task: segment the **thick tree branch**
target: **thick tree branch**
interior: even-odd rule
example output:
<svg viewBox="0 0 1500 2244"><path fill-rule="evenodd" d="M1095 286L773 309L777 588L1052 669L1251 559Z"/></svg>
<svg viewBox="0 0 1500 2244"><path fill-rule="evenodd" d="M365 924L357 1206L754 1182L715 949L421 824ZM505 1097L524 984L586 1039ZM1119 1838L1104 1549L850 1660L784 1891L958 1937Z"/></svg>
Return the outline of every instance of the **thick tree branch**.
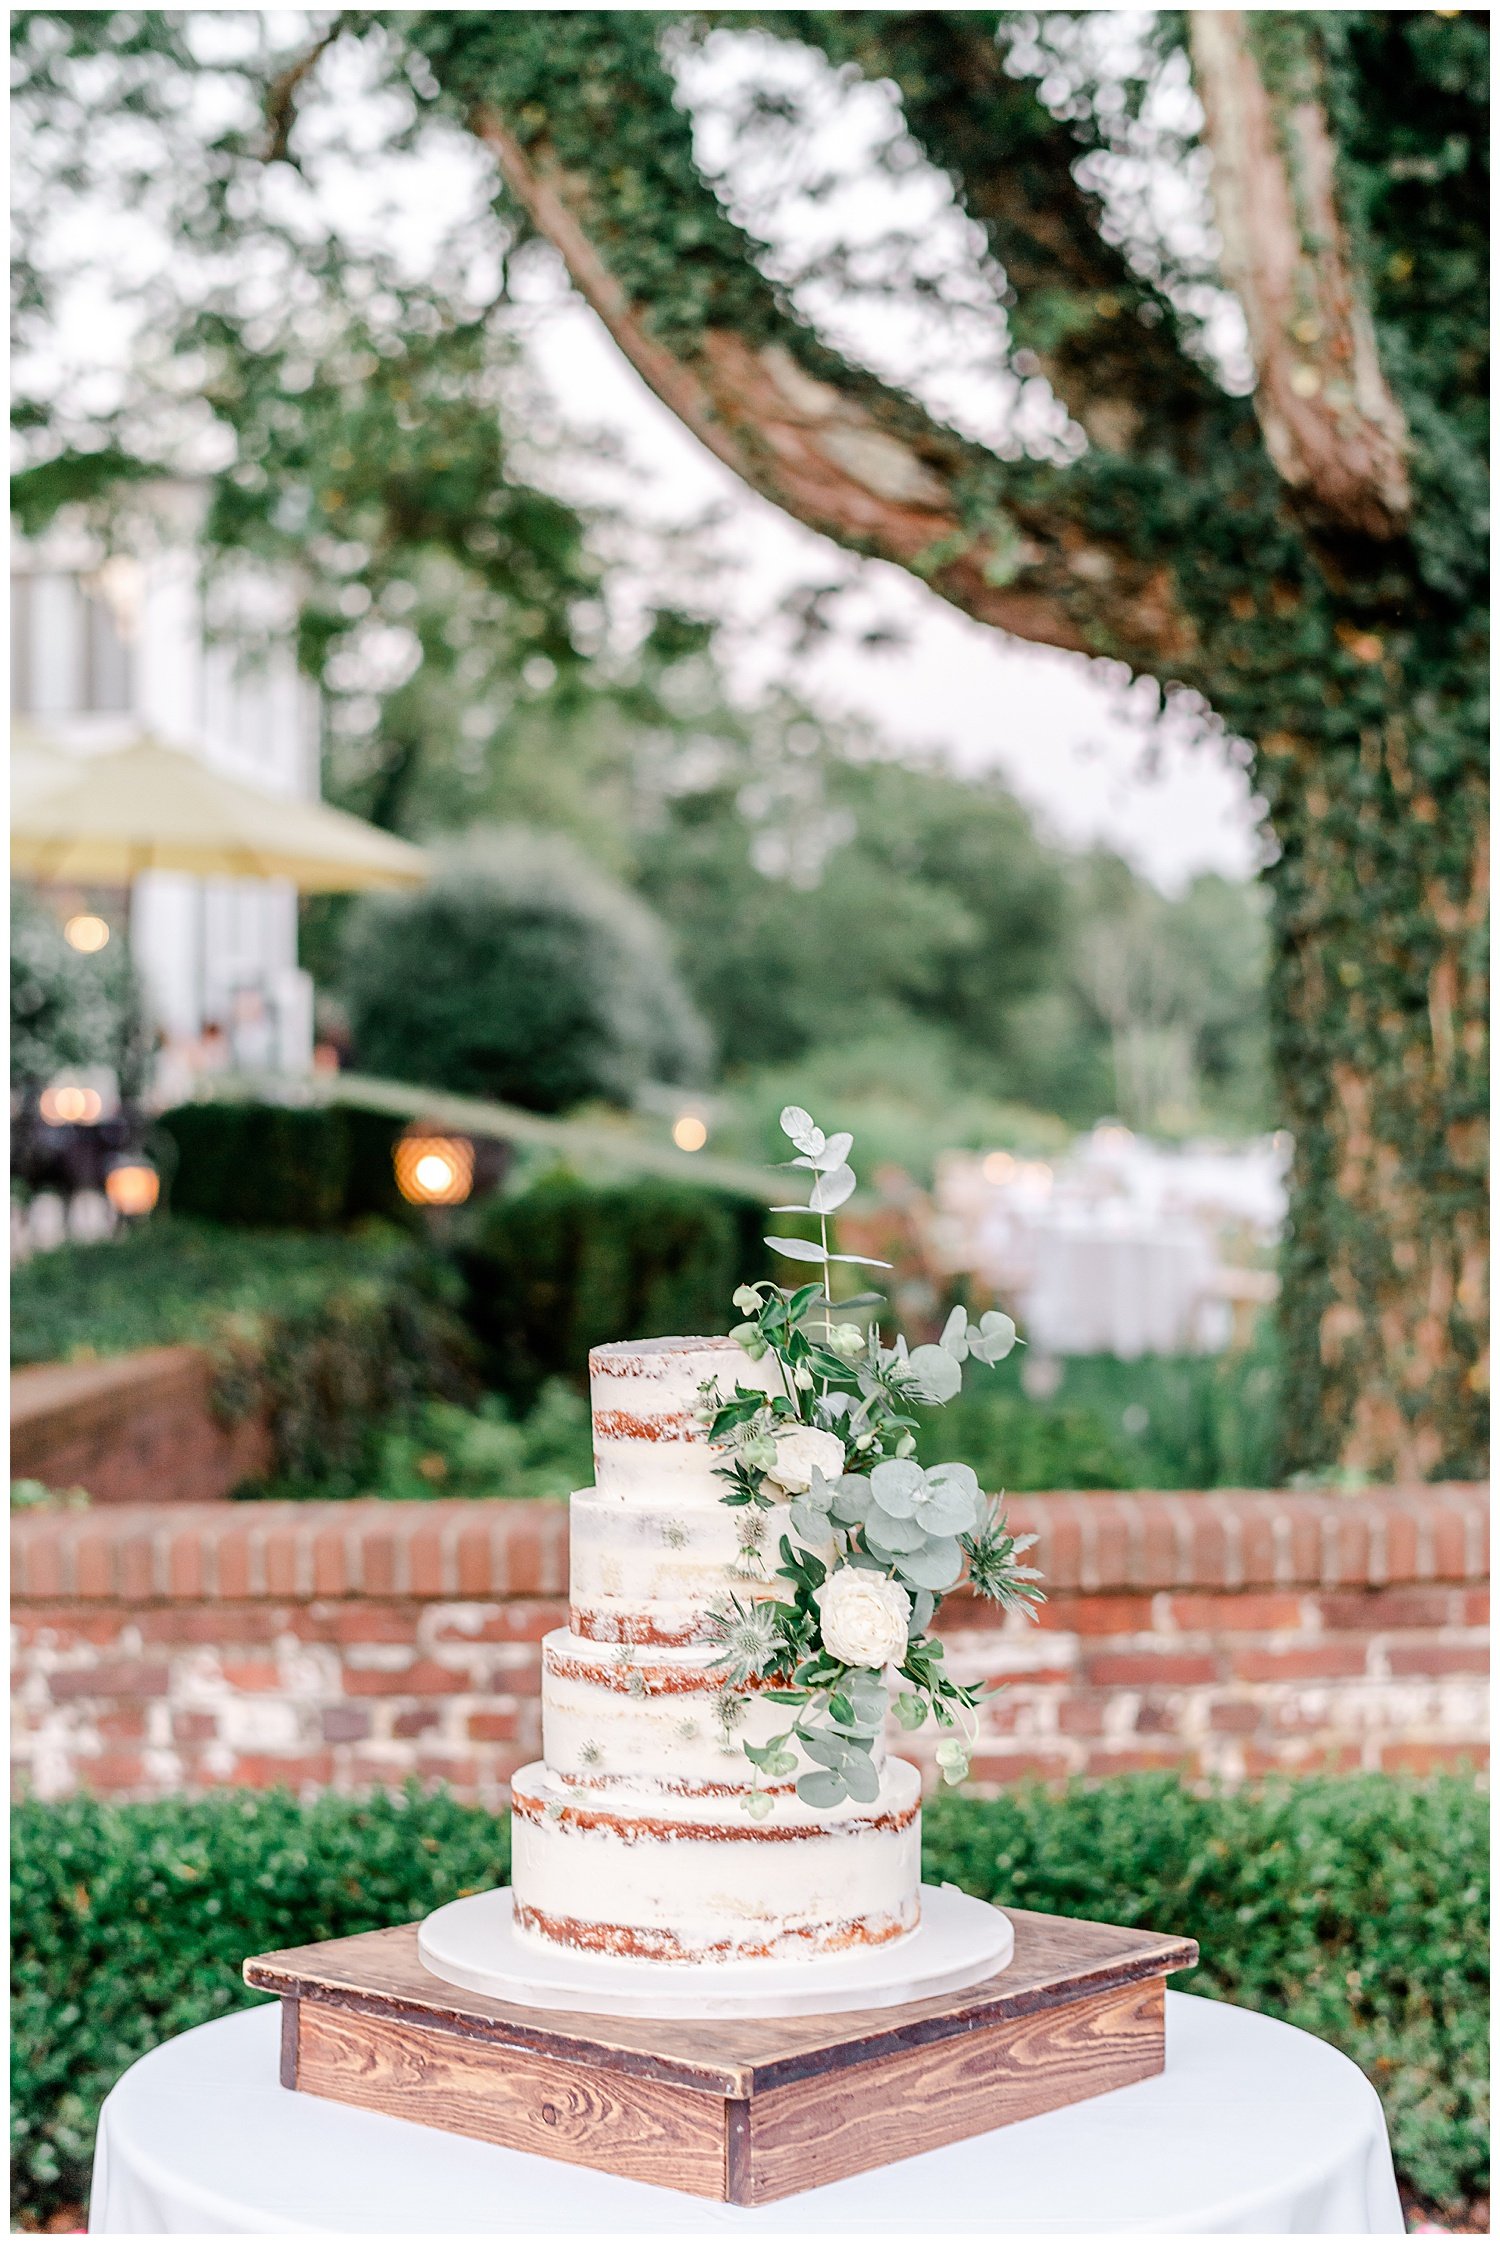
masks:
<svg viewBox="0 0 1500 2244"><path fill-rule="evenodd" d="M1196 11L1190 19L1194 72L1205 115L1225 274L1244 306L1258 377L1256 406L1269 454L1283 479L1337 525L1378 539L1400 532L1410 508L1405 420L1381 373L1371 321L1356 283L1335 193L1333 149L1307 24L1278 22L1279 70L1263 72L1245 13Z"/></svg>
<svg viewBox="0 0 1500 2244"><path fill-rule="evenodd" d="M268 137L260 155L266 163L281 161L296 163L290 154L290 136L297 119L299 98L303 83L316 68L325 52L337 41L346 26L342 12L319 37L270 82L266 91L264 105Z"/></svg>
<svg viewBox="0 0 1500 2244"><path fill-rule="evenodd" d="M1060 493L1069 471L1025 468L1006 495L1002 465L933 422L909 399L845 368L846 386L810 369L804 332L789 317L752 335L727 326L706 326L691 351L673 347L653 331L647 306L630 299L588 229L589 181L558 166L543 142L526 149L494 109L481 105L470 115L474 131L492 149L507 185L535 226L561 253L574 283L653 391L712 452L748 484L811 528L854 550L905 566L975 619L1029 640L1084 652L1112 652L1151 667L1170 667L1188 654L1193 639L1164 572L1109 546L1036 496L1044 482ZM1003 481L1000 503L967 518L962 488L979 463Z"/></svg>
<svg viewBox="0 0 1500 2244"><path fill-rule="evenodd" d="M1104 238L1104 205L1073 176L1083 148L1073 127L1049 113L1032 86L1007 74L994 13L968 11L804 10L760 19L786 29L839 62L855 62L867 77L888 79L899 91L908 130L930 160L947 173L962 204L980 226L1013 291L1013 341L1031 349L1049 383L1095 444L1110 452L1130 451L1144 432L1186 462L1221 435L1234 409L1203 368L1183 351L1180 321L1170 300L1133 269L1123 249Z"/></svg>

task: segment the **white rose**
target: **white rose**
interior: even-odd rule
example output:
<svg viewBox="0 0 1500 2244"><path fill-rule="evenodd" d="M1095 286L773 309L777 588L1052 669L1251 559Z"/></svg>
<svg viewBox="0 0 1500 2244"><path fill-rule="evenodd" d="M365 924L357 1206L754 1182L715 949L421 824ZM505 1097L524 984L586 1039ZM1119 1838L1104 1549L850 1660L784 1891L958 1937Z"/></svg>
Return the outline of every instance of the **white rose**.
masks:
<svg viewBox="0 0 1500 2244"><path fill-rule="evenodd" d="M820 1469L826 1478L833 1479L842 1473L845 1460L845 1447L836 1435L821 1429L801 1427L777 1438L776 1462L765 1469L766 1477L789 1494L804 1494L810 1489L813 1469Z"/></svg>
<svg viewBox="0 0 1500 2244"><path fill-rule="evenodd" d="M814 1594L821 1616L823 1642L830 1655L847 1664L879 1669L900 1660L906 1651L911 1610L911 1599L899 1583L873 1571L847 1566L836 1570Z"/></svg>

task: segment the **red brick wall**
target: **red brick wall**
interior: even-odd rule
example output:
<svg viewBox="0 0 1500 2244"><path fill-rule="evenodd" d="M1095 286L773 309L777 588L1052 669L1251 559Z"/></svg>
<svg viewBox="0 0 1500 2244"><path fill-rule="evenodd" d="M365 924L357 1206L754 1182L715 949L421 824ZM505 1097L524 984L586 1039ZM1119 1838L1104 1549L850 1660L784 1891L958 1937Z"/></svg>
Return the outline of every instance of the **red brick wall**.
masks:
<svg viewBox="0 0 1500 2244"><path fill-rule="evenodd" d="M23 1515L12 1524L18 1781L45 1797L80 1788L140 1797L223 1784L363 1787L418 1776L499 1805L511 1772L538 1752L538 1639L566 1619L566 1512L551 1503L214 1504ZM1013 1500L1012 1523L1035 1531L1049 1598L1040 1626L992 1623L985 1610L954 1599L942 1618L954 1672L1008 1684L984 1713L977 1782L1170 1767L1236 1780L1272 1769L1370 1768L1412 1770L1486 1758L1487 1492L1469 1486L1358 1494L1044 1495Z"/></svg>
<svg viewBox="0 0 1500 2244"><path fill-rule="evenodd" d="M15 1370L11 1382L11 1469L13 1478L37 1480L56 1490L82 1486L96 1503L187 1502L219 1497L269 1470L270 1446L266 1428L251 1420L227 1428L212 1410L213 1365L204 1352L183 1346L150 1350L96 1362L43 1364Z"/></svg>

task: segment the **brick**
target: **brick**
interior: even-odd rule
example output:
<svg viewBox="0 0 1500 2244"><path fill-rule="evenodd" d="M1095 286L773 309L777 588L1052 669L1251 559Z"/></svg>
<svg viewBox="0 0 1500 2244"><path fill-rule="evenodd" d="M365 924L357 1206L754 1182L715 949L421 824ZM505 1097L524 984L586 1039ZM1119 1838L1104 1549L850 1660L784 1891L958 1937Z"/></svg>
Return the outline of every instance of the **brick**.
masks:
<svg viewBox="0 0 1500 2244"><path fill-rule="evenodd" d="M416 1761L416 1775L425 1782L448 1784L455 1787L472 1787L479 1779L479 1764L473 1757L461 1754L430 1752L419 1752Z"/></svg>
<svg viewBox="0 0 1500 2244"><path fill-rule="evenodd" d="M420 1609L412 1603L381 1603L360 1598L335 1606L328 1615L331 1640L344 1645L375 1643L415 1644Z"/></svg>
<svg viewBox="0 0 1500 2244"><path fill-rule="evenodd" d="M512 1742L518 1737L521 1724L520 1710L516 1708L502 1709L473 1710L467 1717L467 1732L470 1739L476 1742Z"/></svg>
<svg viewBox="0 0 1500 2244"><path fill-rule="evenodd" d="M282 1673L277 1663L267 1660L229 1659L221 1660L221 1671L225 1680L233 1689L248 1693L270 1693L282 1689Z"/></svg>
<svg viewBox="0 0 1500 2244"><path fill-rule="evenodd" d="M1101 1744L1090 1748L1085 1765L1087 1774L1106 1776L1192 1768L1194 1757L1189 1748L1155 1748L1136 1746L1121 1748Z"/></svg>
<svg viewBox="0 0 1500 2244"><path fill-rule="evenodd" d="M490 1537L486 1526L477 1519L460 1528L457 1538L457 1569L459 1594L463 1597L483 1597L502 1586L492 1578Z"/></svg>
<svg viewBox="0 0 1500 2244"><path fill-rule="evenodd" d="M1460 1606L1456 1618L1462 1625L1483 1627L1488 1625L1489 1617L1490 1597L1488 1588L1460 1592Z"/></svg>
<svg viewBox="0 0 1500 2244"><path fill-rule="evenodd" d="M47 1531L14 1537L12 1595L17 1600L56 1597L65 1594L67 1577L63 1539L52 1522L47 1522Z"/></svg>
<svg viewBox="0 0 1500 2244"><path fill-rule="evenodd" d="M133 1790L143 1785L146 1772L142 1754L120 1750L111 1750L97 1754L77 1756L76 1770L81 1790L101 1793Z"/></svg>
<svg viewBox="0 0 1500 2244"><path fill-rule="evenodd" d="M1444 1587L1398 1586L1325 1593L1315 1601L1324 1626L1333 1631L1356 1630L1369 1633L1393 1629L1438 1628L1459 1617L1462 1594Z"/></svg>
<svg viewBox="0 0 1500 2244"><path fill-rule="evenodd" d="M1484 1642L1455 1642L1419 1643L1395 1643L1387 1648L1384 1657L1392 1676L1410 1677L1464 1674L1487 1675L1490 1665L1488 1647Z"/></svg>
<svg viewBox="0 0 1500 2244"><path fill-rule="evenodd" d="M324 1741L329 1744L348 1743L369 1737L372 1717L366 1708L343 1705L336 1705L323 1708L321 1716L321 1728Z"/></svg>
<svg viewBox="0 0 1500 2244"><path fill-rule="evenodd" d="M172 1741L184 1744L202 1744L214 1739L218 1733L218 1719L216 1715L203 1711L173 1709L171 1720Z"/></svg>
<svg viewBox="0 0 1500 2244"><path fill-rule="evenodd" d="M168 1594L175 1598L198 1598L205 1594L206 1578L202 1536L197 1525L180 1528L172 1534L169 1545L167 1570Z"/></svg>
<svg viewBox="0 0 1500 2244"><path fill-rule="evenodd" d="M1351 1739L1339 1742L1302 1741L1288 1742L1274 1748L1259 1744L1246 1745L1243 1755L1244 1774L1249 1778L1295 1771L1300 1774L1343 1773L1357 1770L1363 1766L1363 1748Z"/></svg>
<svg viewBox="0 0 1500 2244"><path fill-rule="evenodd" d="M1489 1756L1487 1744L1479 1741L1441 1741L1427 1742L1408 1740L1384 1744L1380 1752L1380 1765L1383 1770L1419 1775L1447 1769L1468 1768L1480 1774L1488 1767Z"/></svg>
<svg viewBox="0 0 1500 2244"><path fill-rule="evenodd" d="M416 1659L397 1669L372 1669L344 1666L342 1687L349 1697L386 1696L447 1696L467 1688L467 1679L459 1671L429 1659Z"/></svg>
<svg viewBox="0 0 1500 2244"><path fill-rule="evenodd" d="M1057 1707L1058 1728L1066 1735L1085 1737L1103 1735L1106 1707L1110 1702L1106 1696L1076 1690L1066 1694Z"/></svg>
<svg viewBox="0 0 1500 2244"><path fill-rule="evenodd" d="M543 1588L542 1538L535 1528L514 1529L505 1539L503 1578L505 1588L511 1594L536 1594Z"/></svg>
<svg viewBox="0 0 1500 2244"><path fill-rule="evenodd" d="M277 1523L270 1528L264 1537L264 1559L266 1587L272 1595L295 1596L300 1589L301 1560L308 1547L306 1537L296 1525Z"/></svg>
<svg viewBox="0 0 1500 2244"><path fill-rule="evenodd" d="M438 1597L456 1590L456 1570L449 1566L446 1549L447 1537L444 1526L437 1523L427 1523L413 1531L408 1545L407 1560L410 1592L415 1596L425 1598Z"/></svg>
<svg viewBox="0 0 1500 2244"><path fill-rule="evenodd" d="M1082 1662L1087 1681L1096 1686L1194 1684L1215 1682L1219 1677L1219 1661L1212 1653L1143 1650L1120 1653L1089 1653Z"/></svg>
<svg viewBox="0 0 1500 2244"><path fill-rule="evenodd" d="M1065 1630L1082 1635L1107 1636L1148 1633L1153 1626L1153 1600L1148 1594L1076 1595L1050 1596L1039 1612L1038 1625L1045 1631Z"/></svg>
<svg viewBox="0 0 1500 2244"><path fill-rule="evenodd" d="M1255 1632L1266 1633L1299 1629L1305 1622L1304 1600L1292 1592L1248 1591L1218 1593L1174 1593L1167 1602L1171 1625L1185 1633Z"/></svg>
<svg viewBox="0 0 1500 2244"><path fill-rule="evenodd" d="M440 1710L432 1707L402 1710L394 1715L390 1727L390 1734L395 1739L411 1739L425 1734L438 1727L441 1720Z"/></svg>
<svg viewBox="0 0 1500 2244"><path fill-rule="evenodd" d="M1069 1756L1058 1752L1053 1754L1016 1752L995 1754L981 1753L971 1761L970 1780L979 1783L1005 1784L1029 1781L1063 1781L1072 1773L1073 1764Z"/></svg>
<svg viewBox="0 0 1500 2244"><path fill-rule="evenodd" d="M366 1595L374 1597L391 1595L400 1587L405 1545L399 1526L387 1527L366 1526L360 1540L361 1585Z"/></svg>
<svg viewBox="0 0 1500 2244"><path fill-rule="evenodd" d="M568 1626L569 1610L564 1602L520 1599L510 1603L488 1605L479 1612L445 1613L439 1608L428 1622L426 1640L436 1644L472 1644L536 1642L552 1630Z"/></svg>
<svg viewBox="0 0 1500 2244"><path fill-rule="evenodd" d="M113 1539L108 1530L91 1522L89 1528L79 1534L74 1547L74 1577L79 1597L108 1598L115 1594L113 1555L114 1551Z"/></svg>
<svg viewBox="0 0 1500 2244"><path fill-rule="evenodd" d="M1212 1734L1234 1736L1252 1733L1261 1725L1263 1711L1257 1702L1243 1699L1223 1699L1210 1702L1207 1715L1209 1729Z"/></svg>
<svg viewBox="0 0 1500 2244"><path fill-rule="evenodd" d="M56 1701L102 1698L129 1698L149 1699L165 1697L168 1686L168 1669L164 1666L137 1660L104 1660L81 1667L55 1671L49 1679L52 1698Z"/></svg>
<svg viewBox="0 0 1500 2244"><path fill-rule="evenodd" d="M1435 1512L1432 1522L1432 1540L1434 1571L1440 1580L1463 1580L1469 1573L1467 1554L1467 1521L1465 1513L1457 1508L1444 1506Z"/></svg>
<svg viewBox="0 0 1500 2244"><path fill-rule="evenodd" d="M298 1788L330 1783L333 1773L332 1755L325 1751L313 1751L304 1755L278 1755L263 1753L241 1753L235 1757L230 1774L218 1782L257 1789L269 1789L279 1786Z"/></svg>
<svg viewBox="0 0 1500 2244"><path fill-rule="evenodd" d="M1275 1648L1232 1645L1229 1656L1234 1677L1247 1681L1271 1682L1328 1679L1366 1674L1367 1668L1368 1644L1357 1641L1343 1641Z"/></svg>

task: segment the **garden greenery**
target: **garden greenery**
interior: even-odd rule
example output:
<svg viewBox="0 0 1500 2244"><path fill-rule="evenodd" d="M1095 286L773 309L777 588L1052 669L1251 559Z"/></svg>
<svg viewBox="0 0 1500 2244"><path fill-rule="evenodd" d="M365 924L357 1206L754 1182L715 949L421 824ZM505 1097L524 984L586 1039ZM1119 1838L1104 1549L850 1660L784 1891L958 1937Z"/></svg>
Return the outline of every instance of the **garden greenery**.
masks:
<svg viewBox="0 0 1500 2244"><path fill-rule="evenodd" d="M936 1751L949 1783L967 1776L979 1688L954 1681L930 1626L939 1598L966 1577L972 1589L1010 1611L1029 1613L1040 1597L1036 1571L1019 1563L1035 1536L1011 1537L998 1504L985 1504L973 1469L962 1463L923 1469L915 1460L917 1403L942 1404L959 1391L965 1359L997 1363L1016 1345L1015 1323L996 1309L975 1322L955 1307L937 1344L883 1346L878 1327L848 1320L882 1296L833 1297L833 1266L866 1261L831 1249L827 1220L857 1189L848 1131L826 1135L803 1107L787 1106L780 1124L795 1150L789 1165L813 1172L808 1201L772 1211L816 1217L818 1239L771 1234L763 1243L788 1260L820 1266L821 1279L790 1290L768 1282L742 1286L733 1297L746 1318L732 1333L753 1360L775 1359L782 1392L739 1385L727 1399L714 1379L703 1383L698 1418L725 1461L717 1467L727 1507L768 1510L790 1495L789 1533L780 1536L777 1577L789 1590L743 1602L732 1594L710 1611L719 1667L731 1689L760 1684L762 1697L798 1710L788 1730L743 1751L764 1779L796 1778L797 1796L817 1807L877 1800L881 1780L873 1756L889 1707L908 1730L933 1717L949 1732ZM752 1817L768 1815L772 1796L759 1784L744 1799Z"/></svg>
<svg viewBox="0 0 1500 2244"><path fill-rule="evenodd" d="M1000 1903L1148 1926L1197 1939L1203 1960L1177 1987L1278 2015L1333 2042L1365 2069L1383 2099L1399 2174L1430 2201L1454 2212L1487 2189L1487 1815L1485 1798L1461 1778L1337 1777L1218 1796L1198 1794L1168 1776L1048 1793L1022 1788L990 1802L948 1793L924 1809L924 1875ZM117 1806L81 1797L53 1805L22 1801L13 1815L13 2183L18 2223L35 2228L86 2198L98 2104L123 2069L161 2040L255 2001L239 1977L245 1955L412 1920L460 1894L505 1881L510 1858L506 1823L444 1795L296 1803L286 1795L221 1792L200 1800Z"/></svg>

